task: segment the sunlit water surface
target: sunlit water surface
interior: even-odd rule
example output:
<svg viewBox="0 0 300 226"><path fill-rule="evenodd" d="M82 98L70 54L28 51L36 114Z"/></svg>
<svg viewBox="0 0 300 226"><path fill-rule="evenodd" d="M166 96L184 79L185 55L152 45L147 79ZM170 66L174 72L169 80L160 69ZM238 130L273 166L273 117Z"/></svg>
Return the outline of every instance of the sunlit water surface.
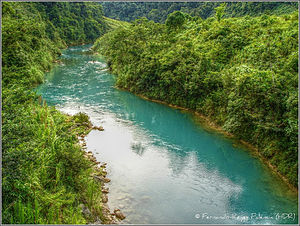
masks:
<svg viewBox="0 0 300 226"><path fill-rule="evenodd" d="M109 205L111 209L118 208L126 215L125 223L139 224L144 223L217 224L221 223L230 224L242 224L298 223L297 195L292 192L256 158L250 155L248 151L233 146L231 141L219 135L205 130L195 123L192 114L173 109L163 105L144 100L128 92L114 88L115 77L106 70L106 62L98 57L86 54L90 46L86 46L72 47L64 51L61 57L62 64L57 66L47 74L47 81L36 90L50 105L54 105L63 112L74 114L78 112L86 112L90 117L93 124L104 127L104 132L92 131L86 138L88 150L91 150L100 162L107 162L108 177L112 180L108 185L110 190L109 197Z"/></svg>

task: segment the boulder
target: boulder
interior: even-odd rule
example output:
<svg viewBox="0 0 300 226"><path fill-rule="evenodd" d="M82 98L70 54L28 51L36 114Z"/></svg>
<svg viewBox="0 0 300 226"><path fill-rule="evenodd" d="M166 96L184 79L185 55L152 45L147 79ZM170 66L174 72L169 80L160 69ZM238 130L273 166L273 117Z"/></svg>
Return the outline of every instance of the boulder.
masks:
<svg viewBox="0 0 300 226"><path fill-rule="evenodd" d="M119 210L121 209L115 209L114 212L115 216L119 219L122 220L126 218L124 214Z"/></svg>

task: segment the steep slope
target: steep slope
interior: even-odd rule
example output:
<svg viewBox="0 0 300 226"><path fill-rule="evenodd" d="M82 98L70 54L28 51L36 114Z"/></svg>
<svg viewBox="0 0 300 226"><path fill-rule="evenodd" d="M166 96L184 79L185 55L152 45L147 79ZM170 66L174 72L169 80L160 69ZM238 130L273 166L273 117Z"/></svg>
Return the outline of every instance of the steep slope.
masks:
<svg viewBox="0 0 300 226"><path fill-rule="evenodd" d="M192 16L198 16L204 19L215 15L214 8L220 6L221 2L103 2L102 4L105 16L115 19L126 21L132 21L141 17L145 17L156 22L164 23L168 15L169 14L175 11L180 11L188 13ZM294 2L227 2L226 5L225 17L237 17L249 15L250 16L259 16L265 13L277 15L290 13L298 9L298 3Z"/></svg>

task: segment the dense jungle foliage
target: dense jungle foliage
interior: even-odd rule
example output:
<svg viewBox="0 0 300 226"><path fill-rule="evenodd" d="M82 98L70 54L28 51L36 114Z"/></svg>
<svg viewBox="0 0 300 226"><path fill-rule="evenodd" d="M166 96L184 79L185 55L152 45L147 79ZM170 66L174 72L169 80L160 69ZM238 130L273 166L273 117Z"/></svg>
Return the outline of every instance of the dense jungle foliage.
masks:
<svg viewBox="0 0 300 226"><path fill-rule="evenodd" d="M121 27L127 27L131 24L130 23L125 21L121 21L113 19L107 17L103 17L107 26L107 31L117 29Z"/></svg>
<svg viewBox="0 0 300 226"><path fill-rule="evenodd" d="M270 161L293 185L297 187L298 143L298 12L281 16L269 15L264 15L257 17L224 18L225 5L216 8L216 15L205 20L177 11L170 14L164 25L144 18L135 21L127 28L118 29L106 34L95 42L93 47L95 51L104 55L113 73L117 74L117 86L150 98L192 109L208 117L238 138L247 141L256 147L262 155Z"/></svg>
<svg viewBox="0 0 300 226"><path fill-rule="evenodd" d="M90 163L85 159L78 143L77 135L86 134L90 126L87 117L82 117L82 114L71 116L62 114L53 107L48 107L46 103L31 90L34 86L43 81L44 72L51 69L53 62L60 53L60 49L70 44L79 44L83 42L91 42L105 31L102 9L101 4L89 3L43 3L3 2L2 7L2 123L2 223L43 224L84 224L93 219L85 219L78 205L83 202L96 215L101 214L101 206L94 201L102 194L99 186L90 176L92 168Z"/></svg>
<svg viewBox="0 0 300 226"><path fill-rule="evenodd" d="M126 21L132 21L141 17L145 17L156 22L164 23L169 14L175 11L181 11L189 14L192 16L198 16L205 19L215 14L214 8L220 6L221 2L103 2L102 4L105 16L115 19ZM285 2L287 3L279 2L228 2L225 12L225 17L236 17L249 15L250 16L258 16L264 13L278 15L292 12L298 10L298 4L294 2Z"/></svg>
<svg viewBox="0 0 300 226"><path fill-rule="evenodd" d="M32 6L37 9L45 22L46 20L46 31L52 40L56 40L55 34L58 30L60 38L66 42L70 45L73 45L86 43L90 43L100 36L106 32L107 26L104 20L103 15L102 7L95 3L81 3L75 2L71 4L67 2L43 2L39 3L36 3Z"/></svg>

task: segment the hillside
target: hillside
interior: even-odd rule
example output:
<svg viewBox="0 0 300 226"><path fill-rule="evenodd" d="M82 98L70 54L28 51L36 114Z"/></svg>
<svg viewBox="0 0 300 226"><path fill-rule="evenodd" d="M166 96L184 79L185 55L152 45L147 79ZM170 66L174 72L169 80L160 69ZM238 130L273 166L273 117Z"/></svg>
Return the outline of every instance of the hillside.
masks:
<svg viewBox="0 0 300 226"><path fill-rule="evenodd" d="M106 17L103 17L105 22L106 22L106 24L108 28L108 30L112 30L120 28L124 28L129 27L130 23L129 22L117 20Z"/></svg>
<svg viewBox="0 0 300 226"><path fill-rule="evenodd" d="M136 20L130 27L116 30L108 33L96 41L93 48L97 51L105 55L112 72L117 74L117 86L147 97L194 110L208 117L218 125L238 138L251 143L283 175L296 187L297 181L298 117L298 12L285 16L266 15L255 17L223 18L225 8L221 6L216 9L216 15L205 20L176 11L170 14L164 24L157 23L144 19Z"/></svg>
<svg viewBox="0 0 300 226"><path fill-rule="evenodd" d="M192 16L198 16L204 19L215 15L214 9L222 4L218 2L104 2L102 3L104 14L107 17L124 21L132 21L141 17L145 17L150 20L161 23L164 23L168 15L169 14L175 11L181 11L189 14ZM285 2L287 3L279 2L227 2L226 4L225 17L239 17L248 15L251 16L259 16L263 14L278 15L287 14L298 10L298 4L295 2Z"/></svg>

